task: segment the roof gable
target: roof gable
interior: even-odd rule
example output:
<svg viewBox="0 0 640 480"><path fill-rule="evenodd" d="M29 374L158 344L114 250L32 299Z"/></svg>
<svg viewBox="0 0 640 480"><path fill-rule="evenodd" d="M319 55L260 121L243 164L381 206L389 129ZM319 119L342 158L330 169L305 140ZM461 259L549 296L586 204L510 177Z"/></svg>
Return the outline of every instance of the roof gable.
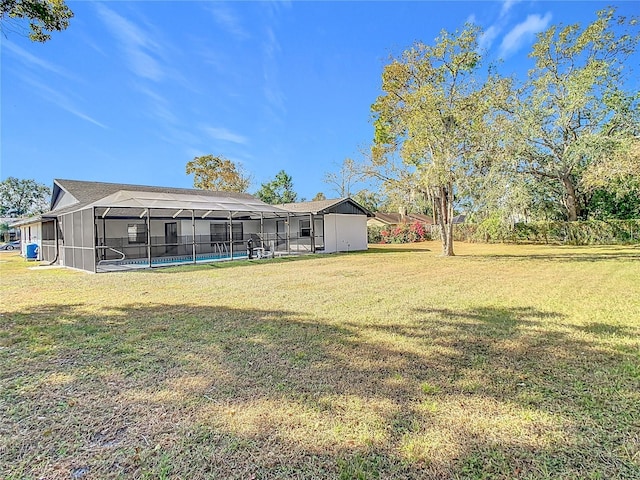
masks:
<svg viewBox="0 0 640 480"><path fill-rule="evenodd" d="M354 214L365 215L370 217L374 215L368 210L360 205L348 196L344 198L306 202L290 203L278 205L282 209L295 213L332 214Z"/></svg>
<svg viewBox="0 0 640 480"><path fill-rule="evenodd" d="M62 187L54 180L53 192L51 198L50 206L50 210L54 210L63 208L74 204L79 202L79 200L66 190Z"/></svg>

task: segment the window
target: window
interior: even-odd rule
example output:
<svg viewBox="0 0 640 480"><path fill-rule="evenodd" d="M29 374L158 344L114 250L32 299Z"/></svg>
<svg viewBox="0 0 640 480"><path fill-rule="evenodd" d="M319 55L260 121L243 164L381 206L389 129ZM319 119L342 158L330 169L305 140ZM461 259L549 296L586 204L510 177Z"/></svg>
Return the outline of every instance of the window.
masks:
<svg viewBox="0 0 640 480"><path fill-rule="evenodd" d="M55 223L54 221L50 221L48 222L43 222L42 225L42 240L47 241L51 241L55 240Z"/></svg>
<svg viewBox="0 0 640 480"><path fill-rule="evenodd" d="M211 242L224 242L228 241L228 233L227 224L223 223L210 223L210 236Z"/></svg>
<svg viewBox="0 0 640 480"><path fill-rule="evenodd" d="M229 223L211 223L210 228L211 242L229 242ZM233 241L243 241L243 223L233 223L232 236Z"/></svg>
<svg viewBox="0 0 640 480"><path fill-rule="evenodd" d="M128 233L128 240L130 244L136 243L134 244L146 243L147 237L147 224L129 224L127 229Z"/></svg>
<svg viewBox="0 0 640 480"><path fill-rule="evenodd" d="M310 220L306 219L308 220L300 220L299 222L299 226L300 236L303 237L310 237L311 235L311 231Z"/></svg>
<svg viewBox="0 0 640 480"><path fill-rule="evenodd" d="M243 224L241 223L234 223L233 226L233 232L232 236L234 241L242 241L243 239Z"/></svg>

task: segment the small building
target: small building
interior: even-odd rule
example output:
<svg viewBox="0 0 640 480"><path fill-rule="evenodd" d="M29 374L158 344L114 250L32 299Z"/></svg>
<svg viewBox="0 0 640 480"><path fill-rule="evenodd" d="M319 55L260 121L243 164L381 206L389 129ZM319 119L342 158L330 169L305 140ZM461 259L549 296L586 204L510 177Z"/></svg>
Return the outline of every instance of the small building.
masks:
<svg viewBox="0 0 640 480"><path fill-rule="evenodd" d="M314 220L312 224L306 219L299 220L299 230L310 229L310 237L322 241L322 249L325 253L344 252L367 249L367 219L374 215L351 198L346 198L283 204L278 206L283 209L296 214L303 214L310 213Z"/></svg>
<svg viewBox="0 0 640 480"><path fill-rule="evenodd" d="M23 254L28 243L38 244L38 259L77 269L94 272L205 262L241 258L366 249L366 219L369 213L350 199L342 199L319 209L308 203L277 206L267 204L248 194L187 189L56 179L54 183L49 212L17 223L22 232ZM344 215L350 215L351 222L345 220Z"/></svg>

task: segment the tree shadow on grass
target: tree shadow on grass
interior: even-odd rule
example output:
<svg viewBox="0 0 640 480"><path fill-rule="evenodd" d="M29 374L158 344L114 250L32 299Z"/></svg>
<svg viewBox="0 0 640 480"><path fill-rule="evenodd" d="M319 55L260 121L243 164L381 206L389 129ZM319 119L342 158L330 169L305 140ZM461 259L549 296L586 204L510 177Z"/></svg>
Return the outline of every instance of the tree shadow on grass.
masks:
<svg viewBox="0 0 640 480"><path fill-rule="evenodd" d="M573 335L575 328L564 326L562 315L526 307L507 308L483 306L469 309L418 309L403 323L390 323L381 318L364 323L335 324L328 319L286 310L235 309L196 305L125 305L96 310L72 304L44 306L4 317L0 330L0 383L3 408L0 470L11 472L8 478L33 477L139 478L145 475L172 478L513 478L543 474L560 477L596 471L608 478L631 476L638 463L621 452L632 444L639 376L630 365L633 355L607 349L595 331Z"/></svg>

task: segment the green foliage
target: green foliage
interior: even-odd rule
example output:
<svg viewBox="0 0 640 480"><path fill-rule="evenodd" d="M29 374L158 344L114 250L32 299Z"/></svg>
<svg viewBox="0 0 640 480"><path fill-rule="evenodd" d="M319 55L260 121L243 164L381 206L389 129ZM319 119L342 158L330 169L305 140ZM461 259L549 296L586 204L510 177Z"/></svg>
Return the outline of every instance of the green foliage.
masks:
<svg viewBox="0 0 640 480"><path fill-rule="evenodd" d="M386 228L381 226L368 226L367 228L368 244L377 244L382 243L382 233L381 235L382 230Z"/></svg>
<svg viewBox="0 0 640 480"><path fill-rule="evenodd" d="M215 191L246 192L251 182L251 178L243 171L241 167L237 166L231 161L222 156L207 155L196 157L186 164L186 174L194 174L194 187L199 189Z"/></svg>
<svg viewBox="0 0 640 480"><path fill-rule="evenodd" d="M619 149L603 156L600 162L593 164L589 170L584 174L583 181L587 188L602 188L616 181L622 183L629 180L637 189L638 179L640 176L640 138L636 137L631 137L618 145ZM635 130L640 129L640 125L635 125ZM636 102L635 107L637 111L639 107Z"/></svg>
<svg viewBox="0 0 640 480"><path fill-rule="evenodd" d="M530 56L535 60L535 66L529 73L529 79L511 108L514 113L510 129L504 134L513 149L518 169L523 174L554 181L562 191L562 200L566 218L570 221L588 217L588 198L581 180L586 171L595 170L592 176L600 182L607 178L596 168L598 164L606 165L605 172L617 163L618 152L627 148L631 138L637 135L639 110L637 94L621 91L628 69L624 66L630 55L634 53L639 39L638 27L634 20L614 17L615 9L599 11L596 20L583 28L579 24L567 25L555 25L539 35Z"/></svg>
<svg viewBox="0 0 640 480"><path fill-rule="evenodd" d="M8 223L0 223L0 241L1 241L5 242L10 240L9 237L9 233L10 229Z"/></svg>
<svg viewBox="0 0 640 480"><path fill-rule="evenodd" d="M614 193L610 191L600 189L593 192L588 204L589 217L592 219L602 220L611 219L640 219L640 187L637 191L633 191L622 193L624 190Z"/></svg>
<svg viewBox="0 0 640 480"><path fill-rule="evenodd" d="M480 239L486 242L490 241L506 241L509 231L508 225L497 215L493 214L478 225L475 234L475 238Z"/></svg>
<svg viewBox="0 0 640 480"><path fill-rule="evenodd" d="M371 212L376 212L380 210L381 198L378 193L363 189L358 192L354 195L352 197L357 203L366 208Z"/></svg>
<svg viewBox="0 0 640 480"><path fill-rule="evenodd" d="M74 16L73 12L69 9L63 0L2 0L0 6L0 12L2 23L2 34L7 30L20 30L20 24L15 22L24 19L28 21L30 31L29 37L32 41L39 42L47 42L51 37L47 32L60 31L65 30L69 25L69 20Z"/></svg>
<svg viewBox="0 0 640 480"><path fill-rule="evenodd" d="M263 183L260 189L254 194L259 198L266 203L271 204L293 203L297 201L297 195L293 189L293 182L292 177L282 170L276 174L275 180L269 182Z"/></svg>
<svg viewBox="0 0 640 480"><path fill-rule="evenodd" d="M34 215L47 211L49 206L49 197L51 193L50 189L46 185L37 183L34 179L20 179L13 177L9 177L0 183L0 216L16 218L25 216Z"/></svg>
<svg viewBox="0 0 640 480"><path fill-rule="evenodd" d="M569 222L561 221L541 221L511 224L503 222L496 217L491 217L479 224L466 224L456 225L454 232L457 240L465 241L493 243L499 242L580 245L595 245L628 244L640 243L640 220L596 220Z"/></svg>

